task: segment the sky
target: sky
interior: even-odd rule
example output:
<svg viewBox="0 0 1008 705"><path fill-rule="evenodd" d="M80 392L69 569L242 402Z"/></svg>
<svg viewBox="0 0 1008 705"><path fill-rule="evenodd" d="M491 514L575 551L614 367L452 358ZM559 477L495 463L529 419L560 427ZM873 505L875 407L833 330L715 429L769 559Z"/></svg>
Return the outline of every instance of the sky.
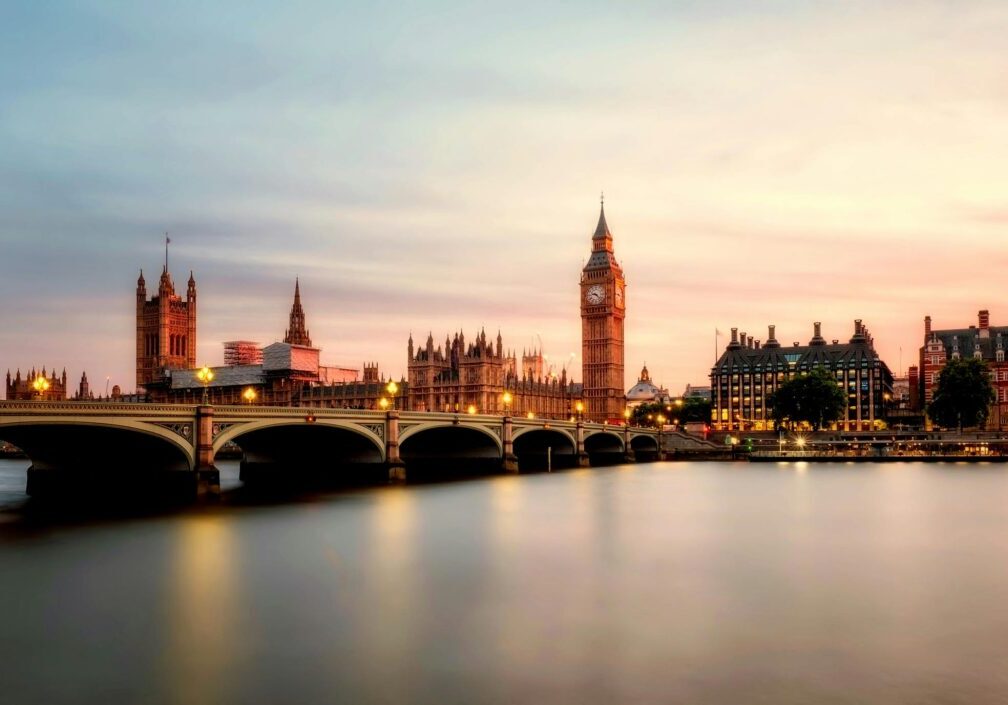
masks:
<svg viewBox="0 0 1008 705"><path fill-rule="evenodd" d="M783 344L808 341L818 320L827 339L851 337L855 317L865 321L883 358L896 373L913 362L928 313L938 328L972 325L980 308L990 309L993 326L1008 324L1004 280L1008 214L1008 2L743 2L722 0L600 3L298 2L39 2L0 7L0 371L55 365L76 382L83 369L100 394L105 380L134 389L135 284L140 268L155 288L170 232L170 270L180 291L192 269L198 283L198 363L221 364L222 341L239 338L269 343L283 337L297 276L309 327L325 364L355 367L376 360L384 374L405 374L407 337L442 342L449 331L502 333L506 348L542 346L554 361L570 360L580 380L579 274L590 249L602 190L616 254L627 276L626 383L631 386L645 361L655 380L674 391L705 382L716 351L715 330L736 327L762 340L773 323Z"/></svg>

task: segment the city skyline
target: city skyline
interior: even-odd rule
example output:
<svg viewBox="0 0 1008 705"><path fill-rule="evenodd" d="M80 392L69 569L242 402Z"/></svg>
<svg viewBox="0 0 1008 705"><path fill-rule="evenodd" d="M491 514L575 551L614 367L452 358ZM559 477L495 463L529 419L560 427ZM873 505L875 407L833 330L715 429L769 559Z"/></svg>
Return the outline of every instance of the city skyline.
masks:
<svg viewBox="0 0 1008 705"><path fill-rule="evenodd" d="M108 375L126 391L133 387L131 292L139 269L156 279L164 230L172 235L171 269L177 289L193 269L200 288L199 364L222 361L222 341L246 337L266 343L282 337L295 277L300 277L309 327L327 362L355 366L374 359L386 374L405 374L407 335L500 328L510 348L539 343L558 358L580 350L577 280L596 220L598 191L604 190L619 259L627 274L626 389L646 360L655 380L673 390L705 382L715 354L714 331L737 327L757 337L773 322L783 342L808 341L818 320L827 338L845 338L855 317L872 327L880 354L898 374L913 363L928 313L939 327L957 324L988 308L995 324L1008 319L994 284L1007 261L1000 238L1008 217L1004 196L1006 95L1000 85L1008 60L997 48L1008 22L1008 10L993 2L960 7L939 4L849 3L840 8L775 3L764 17L739 5L599 8L575 14L541 7L482 15L459 9L319 9L315 26L296 25L303 41L288 45L297 13L262 9L235 19L226 8L161 10L75 6L22 7L2 35L17 56L5 65L0 135L9 149L0 164L0 216L7 268L1 282L0 366L68 368L74 382L85 369L97 391Z"/></svg>

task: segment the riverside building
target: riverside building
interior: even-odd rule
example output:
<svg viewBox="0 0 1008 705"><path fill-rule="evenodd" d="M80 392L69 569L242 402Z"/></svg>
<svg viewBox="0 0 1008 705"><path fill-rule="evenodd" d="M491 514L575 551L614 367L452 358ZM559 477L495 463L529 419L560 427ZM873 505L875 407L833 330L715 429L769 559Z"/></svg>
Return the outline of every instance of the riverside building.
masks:
<svg viewBox="0 0 1008 705"><path fill-rule="evenodd" d="M880 428L885 417L886 406L892 395L893 375L874 349L873 339L859 318L854 323L854 334L847 343L822 338L820 322L814 323L814 335L806 346L795 342L790 346L782 346L775 336L775 325L769 325L767 342L762 343L736 328L731 328L731 339L711 371L712 395L712 428L717 431L756 431L773 430L772 408L768 403L769 396L787 380L820 367L828 371L846 393L848 402L843 417L833 426L836 431L868 431Z"/></svg>
<svg viewBox="0 0 1008 705"><path fill-rule="evenodd" d="M984 361L989 368L996 398L990 409L987 424L988 428L1004 429L1008 424L1008 363L1005 359L1005 351L1008 346L1008 326L991 327L989 310L980 310L978 314L977 325L952 329L933 329L931 316L924 316L924 342L920 350L920 362L916 377L922 410L926 410L934 395L940 371L949 360L972 357Z"/></svg>

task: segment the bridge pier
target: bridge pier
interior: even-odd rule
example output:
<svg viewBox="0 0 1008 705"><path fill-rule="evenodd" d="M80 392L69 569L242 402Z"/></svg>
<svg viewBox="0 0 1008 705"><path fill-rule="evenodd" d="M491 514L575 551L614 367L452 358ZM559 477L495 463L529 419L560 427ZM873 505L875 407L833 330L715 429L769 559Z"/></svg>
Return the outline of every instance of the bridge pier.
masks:
<svg viewBox="0 0 1008 705"><path fill-rule="evenodd" d="M632 448L630 440L629 423L625 423L623 428L624 462L631 463L636 462L635 454Z"/></svg>
<svg viewBox="0 0 1008 705"><path fill-rule="evenodd" d="M585 449L584 436L584 429L583 422L579 420L576 424L576 438L577 446L576 450L577 464L578 467L590 467L590 458Z"/></svg>
<svg viewBox="0 0 1008 705"><path fill-rule="evenodd" d="M513 443L513 422L510 416L503 417L503 430L502 437L503 445L502 468L504 472L518 474L519 470L518 458L514 452Z"/></svg>
<svg viewBox="0 0 1008 705"><path fill-rule="evenodd" d="M213 406L201 406L196 409L197 425L197 444L196 451L195 490L197 498L216 499L220 494L220 484L219 471L214 464L213 435Z"/></svg>
<svg viewBox="0 0 1008 705"><path fill-rule="evenodd" d="M388 483L393 484L405 483L407 478L406 467L400 456L399 447L399 412L391 408L386 414L385 434L386 442L386 466L388 474Z"/></svg>

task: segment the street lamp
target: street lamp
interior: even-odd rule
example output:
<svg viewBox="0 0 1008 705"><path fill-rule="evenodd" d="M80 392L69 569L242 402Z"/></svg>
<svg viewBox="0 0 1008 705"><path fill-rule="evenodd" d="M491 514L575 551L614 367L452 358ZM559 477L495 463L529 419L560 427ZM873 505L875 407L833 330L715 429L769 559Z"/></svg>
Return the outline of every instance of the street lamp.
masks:
<svg viewBox="0 0 1008 705"><path fill-rule="evenodd" d="M394 380L390 380L386 387L386 390L389 394L391 398L391 405L394 410L395 407L395 399L396 395L399 390L398 386Z"/></svg>
<svg viewBox="0 0 1008 705"><path fill-rule="evenodd" d="M509 391L505 391L502 396L502 400L504 408L504 412L505 416L509 415L509 407L513 400L513 396Z"/></svg>
<svg viewBox="0 0 1008 705"><path fill-rule="evenodd" d="M208 386L214 377L213 371L208 367L204 365L197 373L197 377L203 385L203 394L202 405L206 406L209 404L208 399Z"/></svg>
<svg viewBox="0 0 1008 705"><path fill-rule="evenodd" d="M38 395L38 400L42 401L44 393L50 389L50 383L43 375L39 375L32 381L32 387Z"/></svg>
<svg viewBox="0 0 1008 705"><path fill-rule="evenodd" d="M256 391L251 387L247 387L244 391L242 395L246 402L250 405L253 403L256 397Z"/></svg>
<svg viewBox="0 0 1008 705"><path fill-rule="evenodd" d="M578 400L575 404L575 410L577 413L577 420L581 422L584 409L584 405L582 401Z"/></svg>
<svg viewBox="0 0 1008 705"><path fill-rule="evenodd" d="M629 426L630 419L631 415L631 412L629 408L625 408L623 414L625 421L625 425Z"/></svg>
<svg viewBox="0 0 1008 705"><path fill-rule="evenodd" d="M467 408L467 413L471 415L472 415L476 414L477 410L476 406L474 404L470 404Z"/></svg>
<svg viewBox="0 0 1008 705"><path fill-rule="evenodd" d="M534 412L530 410L530 411L527 412L526 417L529 419L533 419L536 417L535 416Z"/></svg>
<svg viewBox="0 0 1008 705"><path fill-rule="evenodd" d="M388 399L384 397L380 398L379 403L380 408L384 411L388 409L390 403Z"/></svg>

